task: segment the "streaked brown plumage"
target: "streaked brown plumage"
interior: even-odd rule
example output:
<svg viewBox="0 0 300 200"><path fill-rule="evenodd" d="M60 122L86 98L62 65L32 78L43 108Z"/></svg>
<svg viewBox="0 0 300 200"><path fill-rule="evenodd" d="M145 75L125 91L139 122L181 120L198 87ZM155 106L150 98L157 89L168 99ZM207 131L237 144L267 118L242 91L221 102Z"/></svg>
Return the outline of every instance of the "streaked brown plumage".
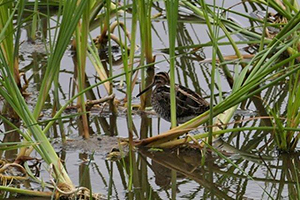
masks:
<svg viewBox="0 0 300 200"><path fill-rule="evenodd" d="M209 103L198 94L191 90L183 86L177 84L175 85L176 97L176 111L177 123L183 123L201 114L209 109ZM139 96L154 86L156 86L152 93L151 99L151 103L156 113L165 120L170 121L171 112L170 111L170 80L168 74L165 72L160 72L155 75L152 83L136 96Z"/></svg>

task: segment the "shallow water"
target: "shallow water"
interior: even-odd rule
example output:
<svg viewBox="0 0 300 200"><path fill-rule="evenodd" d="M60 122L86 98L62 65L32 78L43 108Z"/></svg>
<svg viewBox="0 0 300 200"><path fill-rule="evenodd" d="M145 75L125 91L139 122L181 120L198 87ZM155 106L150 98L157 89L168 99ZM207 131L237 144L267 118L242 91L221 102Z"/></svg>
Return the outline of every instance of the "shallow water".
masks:
<svg viewBox="0 0 300 200"><path fill-rule="evenodd" d="M177 172L176 199L270 199L294 199L297 195L295 174L300 164L298 154L292 155L278 155L274 147L266 148L265 144L269 142L270 136L269 132L255 131L240 132L226 135L222 138L226 144L220 149L231 163L212 152L206 152L206 159L202 160L202 153L196 148L192 150L185 148L179 150L151 151L144 149L137 150L135 154L137 164L134 167L134 188L133 193L128 192L128 177L126 171L129 167L129 160L128 156L116 162L106 160L106 156L113 148L119 146L116 137L128 138L126 114L123 108L119 110L118 116L111 115L106 107L93 110L90 116L91 133L95 135L91 141L82 140L77 118L63 120L64 130L68 138L67 145L62 145L59 138L60 133L59 125L55 125L51 130L49 135L58 154L62 159L72 180L76 186L84 186L96 193L107 195L110 182L112 183L112 199L160 199L171 199L172 195L171 182L171 173L173 169ZM185 56L176 57L176 82L197 91L204 97L209 97L210 64ZM28 104L34 108L47 58L40 46L25 43L20 52L23 59L20 64L21 69L30 81L27 100ZM142 124L142 116L135 114L133 118L137 134L136 138L154 135L167 131L170 127L170 123L158 118L155 114L144 116ZM189 45L208 42L209 38L206 33L206 26L199 24L192 24L185 22L178 22L178 36L177 44L182 45ZM75 84L73 80L74 72L74 66L70 50L68 50L62 60L59 80L60 88L60 101L63 105L70 97ZM166 20L153 21L153 52L158 54L155 61L165 61L156 65L156 72L169 70L168 63L162 55L161 50L168 47L168 36L165 30L166 26ZM241 120L262 115L260 107L262 103L249 99L240 108L235 116L235 120ZM51 91L40 121L51 119L53 96ZM220 70L217 74L219 90L225 94L230 92L230 87ZM126 85L120 87L121 77L115 83L115 92L117 99L121 100L125 97ZM86 70L88 79L92 85L99 80L95 80L96 72L88 60ZM243 122L237 126L262 126L269 120L252 120ZM106 95L106 91L102 85L92 90L98 99ZM197 52L198 56L212 57L212 48L205 48ZM233 55L235 51L225 46L220 49L224 55ZM45 167L41 167L41 178L48 181L49 175ZM114 68L114 75L122 72L121 66L117 64ZM139 88L136 84L132 95L139 93ZM99 34L99 28L92 32L93 38ZM233 2L225 1L225 7L232 6ZM236 19L241 23L247 25L248 22L241 19ZM242 6L236 6L237 10L244 11ZM4 157L14 156L15 151L11 155L7 153ZM7 131L2 124L0 130ZM127 24L130 31L130 19ZM234 69L234 65L230 65L230 70ZM138 103L139 99L134 99L134 103ZM239 45L240 49L247 45ZM217 96L215 104L219 101ZM113 55L117 58L120 54ZM139 34L136 40L139 41ZM239 167L233 166L233 163Z"/></svg>

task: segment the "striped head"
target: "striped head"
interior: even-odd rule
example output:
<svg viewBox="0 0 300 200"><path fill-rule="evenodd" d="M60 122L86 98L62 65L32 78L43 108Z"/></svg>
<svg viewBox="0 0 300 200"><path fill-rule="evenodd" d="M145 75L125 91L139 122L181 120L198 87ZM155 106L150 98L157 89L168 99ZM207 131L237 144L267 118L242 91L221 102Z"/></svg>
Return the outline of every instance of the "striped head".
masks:
<svg viewBox="0 0 300 200"><path fill-rule="evenodd" d="M149 86L139 93L136 97L138 97L147 91L155 85L169 85L170 83L170 81L168 73L164 72L160 72L158 73L154 76L153 81Z"/></svg>
<svg viewBox="0 0 300 200"><path fill-rule="evenodd" d="M168 73L164 72L160 72L158 73L154 76L153 83L155 85L169 85L170 83L170 81Z"/></svg>

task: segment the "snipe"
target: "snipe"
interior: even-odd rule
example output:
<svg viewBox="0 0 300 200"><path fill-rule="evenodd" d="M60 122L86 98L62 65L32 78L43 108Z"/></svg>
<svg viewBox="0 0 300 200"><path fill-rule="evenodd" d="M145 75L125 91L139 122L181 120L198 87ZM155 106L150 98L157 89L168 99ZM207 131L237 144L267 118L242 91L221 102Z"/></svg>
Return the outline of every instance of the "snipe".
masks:
<svg viewBox="0 0 300 200"><path fill-rule="evenodd" d="M201 114L209 109L209 103L198 94L191 90L181 85L175 84L176 102L176 111L177 123L183 123ZM152 83L146 88L137 95L137 97L139 96L154 86L156 86L152 93L151 99L151 103L156 113L165 120L170 121L171 116L170 105L170 80L168 74L165 72L160 72L155 75Z"/></svg>

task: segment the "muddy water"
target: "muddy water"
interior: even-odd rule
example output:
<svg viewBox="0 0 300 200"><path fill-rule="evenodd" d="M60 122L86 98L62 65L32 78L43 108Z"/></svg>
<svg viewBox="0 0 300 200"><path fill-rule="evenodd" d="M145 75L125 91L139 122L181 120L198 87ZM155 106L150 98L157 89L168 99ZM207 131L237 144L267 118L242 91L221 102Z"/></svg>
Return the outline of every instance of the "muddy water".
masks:
<svg viewBox="0 0 300 200"><path fill-rule="evenodd" d="M171 199L172 194L171 185L171 173L173 169L177 172L176 199L270 199L286 199L295 197L296 191L295 168L300 167L299 155L279 156L273 147L269 148L264 147L270 138L268 132L253 131L249 132L239 132L224 136L221 150L231 163L211 152L207 152L206 159L202 159L201 153L197 148L193 150L185 148L178 150L152 151L142 149L135 154L137 162L134 173L134 189L132 194L127 191L128 185L127 171L129 167L129 160L128 155L116 162L106 160L106 154L119 144L116 136L125 138L128 136L125 109L120 109L117 116L112 116L105 107L93 110L90 117L91 131L94 135L90 140L84 141L79 137L80 133L77 118L64 120L64 130L68 137L66 145L62 145L59 137L61 132L57 124L52 128L49 135L58 154L64 161L68 172L75 185L88 187L94 192L108 195L108 188L112 188L112 199L160 199ZM198 51L194 57L186 56L181 56L176 59L176 82L197 91L204 97L209 97L209 83L211 66L207 63L201 63L195 58L202 57L210 58L212 53L211 48L205 48ZM27 101L30 106L34 107L45 65L46 56L37 44L33 45L25 42L20 51L23 59L20 64L21 70L25 72L30 81ZM152 37L154 53L157 54L156 61L165 61L156 65L156 72L169 70L168 63L162 55L161 50L168 47L168 38L165 20L153 21ZM180 22L178 26L177 44L182 45L188 45L209 42L205 25ZM142 116L135 114L134 119L134 125L137 131L137 139L142 135L156 135L169 129L170 123L158 118L154 115ZM67 101L72 93L74 70L74 66L70 50L68 50L63 58L59 77L61 105ZM250 98L237 112L235 118L239 120L261 115L260 102L253 102ZM222 71L218 71L219 88L222 93L230 93L230 87L223 75ZM115 92L117 99L123 100L126 85L120 85L122 78L115 80ZM53 97L51 93L41 120L51 119L51 107L53 103ZM91 84L98 82L95 78L96 72L89 61L87 67L87 77ZM260 126L268 121L253 120L243 122L238 126ZM103 86L93 89L97 99L105 96L106 92ZM220 48L224 55L234 55L233 49L224 46ZM41 177L45 180L49 179L48 173L42 166ZM120 65L115 65L113 74L117 74L123 71ZM99 28L92 32L93 38L99 34ZM225 6L230 6L234 3L226 1ZM138 85L133 92L135 96L138 92ZM5 154L6 158L13 156L16 152L11 155ZM241 23L248 23L240 19L236 19ZM121 54L116 53L114 57L118 58ZM134 99L134 103L138 103L139 99ZM235 8L242 10L242 5ZM130 20L127 24L130 31ZM235 66L230 66L232 71ZM2 130L7 130L1 125ZM238 170L233 163L239 167ZM216 103L220 100L216 98Z"/></svg>

